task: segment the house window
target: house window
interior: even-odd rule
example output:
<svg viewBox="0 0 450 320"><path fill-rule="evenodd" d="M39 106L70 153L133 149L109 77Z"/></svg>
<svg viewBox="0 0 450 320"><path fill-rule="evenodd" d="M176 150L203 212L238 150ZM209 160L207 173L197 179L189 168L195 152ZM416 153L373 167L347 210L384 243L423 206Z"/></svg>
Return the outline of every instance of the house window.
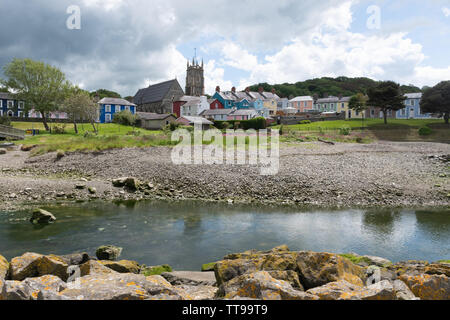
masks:
<svg viewBox="0 0 450 320"><path fill-rule="evenodd" d="M110 121L111 123L111 114L106 114L105 117L105 122L109 123Z"/></svg>
<svg viewBox="0 0 450 320"><path fill-rule="evenodd" d="M21 100L18 104L18 108L20 109L24 109L24 102L22 101Z"/></svg>
<svg viewBox="0 0 450 320"><path fill-rule="evenodd" d="M7 114L9 117L13 117L14 115L13 111L9 110L7 113Z"/></svg>
<svg viewBox="0 0 450 320"><path fill-rule="evenodd" d="M375 110L372 109L371 112L371 116L374 116L375 114Z"/></svg>
<svg viewBox="0 0 450 320"><path fill-rule="evenodd" d="M21 117L22 115L22 111L18 111L18 117Z"/></svg>
<svg viewBox="0 0 450 320"><path fill-rule="evenodd" d="M105 112L111 112L111 105L105 105Z"/></svg>
<svg viewBox="0 0 450 320"><path fill-rule="evenodd" d="M130 111L130 106L125 106L125 110Z"/></svg>
<svg viewBox="0 0 450 320"><path fill-rule="evenodd" d="M10 100L8 100L7 103L7 108L12 109L14 106L14 102Z"/></svg>
<svg viewBox="0 0 450 320"><path fill-rule="evenodd" d="M121 112L121 106L120 105L116 105L115 107L115 111L116 113Z"/></svg>

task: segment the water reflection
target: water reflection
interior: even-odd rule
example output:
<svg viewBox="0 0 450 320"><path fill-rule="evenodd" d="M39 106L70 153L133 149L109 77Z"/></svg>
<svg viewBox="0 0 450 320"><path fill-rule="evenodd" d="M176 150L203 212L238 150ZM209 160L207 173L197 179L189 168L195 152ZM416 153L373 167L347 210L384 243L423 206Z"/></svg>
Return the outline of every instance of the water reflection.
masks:
<svg viewBox="0 0 450 320"><path fill-rule="evenodd" d="M450 258L450 210L419 211L409 210L300 210L296 208L283 208L244 206L233 206L216 204L149 202L104 203L100 202L47 208L57 216L57 222L42 228L37 228L28 222L29 212L0 213L0 253L10 259L27 251L61 254L79 251L95 252L95 248L104 244L114 244L124 248L122 258L135 260L150 265L168 263L178 269L198 270L201 264L217 260L229 253L253 249L264 250L285 243L293 250L305 250L339 252L351 252L383 256L394 261L413 259L437 260Z"/></svg>

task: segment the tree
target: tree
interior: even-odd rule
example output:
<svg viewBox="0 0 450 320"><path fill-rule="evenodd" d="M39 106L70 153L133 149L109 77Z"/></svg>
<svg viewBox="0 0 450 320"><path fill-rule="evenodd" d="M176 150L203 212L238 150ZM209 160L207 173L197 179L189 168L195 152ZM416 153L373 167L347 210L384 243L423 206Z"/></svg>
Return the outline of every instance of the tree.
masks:
<svg viewBox="0 0 450 320"><path fill-rule="evenodd" d="M90 93L91 97L93 97L98 96L98 97L100 100L106 97L113 98L122 98L120 94L116 92L105 89L99 89L95 91L93 91Z"/></svg>
<svg viewBox="0 0 450 320"><path fill-rule="evenodd" d="M97 104L95 104L88 93L76 87L75 87L70 90L71 92L65 100L61 108L62 111L67 113L69 119L73 122L74 126L74 130L78 135L77 121L82 120L89 120L92 124L92 113L91 115L93 109L97 110ZM94 131L96 131L95 124L94 127Z"/></svg>
<svg viewBox="0 0 450 320"><path fill-rule="evenodd" d="M425 91L422 97L421 103L421 107L422 111L432 113L439 113L444 119L446 124L449 124L450 112L450 81L443 81L436 85L436 86Z"/></svg>
<svg viewBox="0 0 450 320"><path fill-rule="evenodd" d="M362 120L363 124L363 128L364 126L364 115L366 108L367 110L367 105L368 97L365 95L361 93L357 93L357 94L351 97L349 103L349 108L363 114Z"/></svg>
<svg viewBox="0 0 450 320"><path fill-rule="evenodd" d="M45 129L49 132L49 127L47 123L47 116L49 112L57 110L59 105L63 102L68 89L70 85L66 79L64 73L57 68L39 61L34 61L30 59L15 59L4 67L4 74L8 79L1 83L16 94L18 100L23 100L26 104L34 107L34 109L42 114L42 119Z"/></svg>
<svg viewBox="0 0 450 320"><path fill-rule="evenodd" d="M387 115L388 111L395 111L405 108L404 102L406 98L403 94L400 89L400 85L394 82L390 81L380 82L375 88L370 88L368 91L369 100L367 103L370 105L381 109L383 113L384 119L384 123L387 124Z"/></svg>

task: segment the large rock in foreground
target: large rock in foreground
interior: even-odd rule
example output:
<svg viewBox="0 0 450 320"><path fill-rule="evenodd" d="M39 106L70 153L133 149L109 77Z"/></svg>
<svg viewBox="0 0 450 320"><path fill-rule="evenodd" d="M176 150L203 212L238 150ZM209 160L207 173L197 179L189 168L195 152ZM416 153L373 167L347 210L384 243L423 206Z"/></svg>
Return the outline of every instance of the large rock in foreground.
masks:
<svg viewBox="0 0 450 320"><path fill-rule="evenodd" d="M303 285L308 289L318 287L326 284L330 282L335 282L340 280L344 280L355 285L360 286L364 285L363 280L365 277L364 269L354 264L349 260L338 255L330 253L319 253L304 251L297 254L297 263L300 280Z"/></svg>
<svg viewBox="0 0 450 320"><path fill-rule="evenodd" d="M281 280L274 279L267 271L258 271L260 272L244 274L221 285L216 294L218 298L232 299L241 298L247 298L265 300L319 300L316 296L304 292L299 290L295 290L288 282Z"/></svg>
<svg viewBox="0 0 450 320"><path fill-rule="evenodd" d="M117 272L122 273L130 273L139 274L141 269L140 265L135 261L126 260L116 261L109 261L105 260L107 261L98 261L102 264L106 267L107 267Z"/></svg>
<svg viewBox="0 0 450 320"><path fill-rule="evenodd" d="M65 298L58 293L67 288L67 284L58 277L50 275L36 278L28 278L22 282L13 280L9 281L6 281L5 289L1 297L5 300L61 300Z"/></svg>
<svg viewBox="0 0 450 320"><path fill-rule="evenodd" d="M367 287L363 287L355 285L344 280L341 280L336 282L332 282L322 286L308 290L307 293L318 296L322 300L395 300L396 298L395 291L391 283L386 280Z"/></svg>
<svg viewBox="0 0 450 320"><path fill-rule="evenodd" d="M54 255L45 256L40 254L32 253L26 253L20 257L16 257L11 260L9 269L10 273L10 278L13 280L21 281L27 278L43 276L44 275L54 275L59 277L63 280L66 281L68 277L67 269L68 265L62 258Z"/></svg>
<svg viewBox="0 0 450 320"><path fill-rule="evenodd" d="M423 274L419 275L402 275L400 278L410 289L415 295L423 300L450 300L450 278L444 275L434 275Z"/></svg>
<svg viewBox="0 0 450 320"><path fill-rule="evenodd" d="M80 288L70 288L63 290L60 294L71 299L78 300L129 300L168 299L181 300L182 296L168 284L162 281L158 282L152 281L148 281L144 275L114 273L109 274L98 274L90 275L80 278Z"/></svg>

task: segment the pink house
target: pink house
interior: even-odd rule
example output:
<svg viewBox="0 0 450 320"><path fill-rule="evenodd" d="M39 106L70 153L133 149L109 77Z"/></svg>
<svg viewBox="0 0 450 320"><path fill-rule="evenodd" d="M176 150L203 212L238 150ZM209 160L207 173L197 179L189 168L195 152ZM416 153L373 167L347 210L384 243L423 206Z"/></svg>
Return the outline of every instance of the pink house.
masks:
<svg viewBox="0 0 450 320"><path fill-rule="evenodd" d="M67 113L59 111L53 111L55 112L50 112L50 114L48 116L49 119L68 119ZM37 119L42 118L42 117L41 113L33 109L29 111L28 117Z"/></svg>
<svg viewBox="0 0 450 320"><path fill-rule="evenodd" d="M297 112L302 113L310 111L314 110L313 109L313 98L310 96L299 96L289 101L289 107L293 108L297 110Z"/></svg>

